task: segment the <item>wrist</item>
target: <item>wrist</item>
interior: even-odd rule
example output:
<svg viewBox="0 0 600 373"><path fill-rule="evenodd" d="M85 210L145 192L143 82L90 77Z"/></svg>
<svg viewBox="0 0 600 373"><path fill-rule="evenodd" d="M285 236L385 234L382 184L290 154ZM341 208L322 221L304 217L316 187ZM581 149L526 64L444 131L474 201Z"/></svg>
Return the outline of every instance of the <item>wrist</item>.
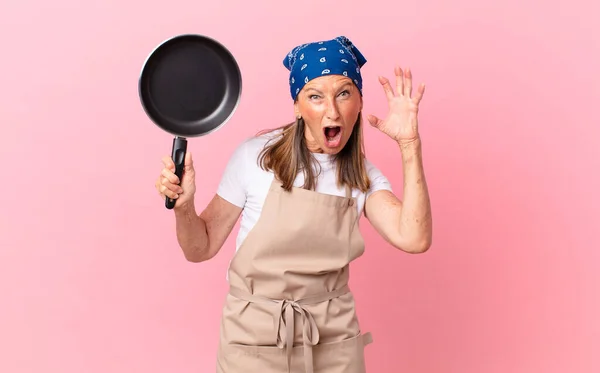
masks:
<svg viewBox="0 0 600 373"><path fill-rule="evenodd" d="M176 215L183 216L196 215L195 206L193 199L181 202L178 201L173 209L173 210Z"/></svg>
<svg viewBox="0 0 600 373"><path fill-rule="evenodd" d="M420 149L421 145L421 140L420 135L416 137L411 139L404 139L396 140L397 143L399 147L402 151L411 151Z"/></svg>
<svg viewBox="0 0 600 373"><path fill-rule="evenodd" d="M419 137L412 139L404 139L397 142L400 149L403 163L407 164L415 162L419 163L421 158L421 141Z"/></svg>

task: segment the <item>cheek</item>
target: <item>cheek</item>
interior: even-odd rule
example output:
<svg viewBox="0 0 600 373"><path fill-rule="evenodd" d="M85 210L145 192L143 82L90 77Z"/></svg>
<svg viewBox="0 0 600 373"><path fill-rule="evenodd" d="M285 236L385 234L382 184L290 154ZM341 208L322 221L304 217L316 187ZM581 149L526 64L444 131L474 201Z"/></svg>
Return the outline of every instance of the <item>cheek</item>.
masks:
<svg viewBox="0 0 600 373"><path fill-rule="evenodd" d="M353 98L346 100L340 104L340 110L345 118L349 118L352 117L356 118L358 114L361 110L361 100L355 97L351 97Z"/></svg>
<svg viewBox="0 0 600 373"><path fill-rule="evenodd" d="M307 106L303 108L302 113L303 111L303 117L306 119L311 121L318 120L323 117L324 113L323 109L315 105L313 106L307 105Z"/></svg>
<svg viewBox="0 0 600 373"><path fill-rule="evenodd" d="M306 120L305 118L305 125L315 138L320 136L321 131L322 131L320 123L318 121L314 121Z"/></svg>
<svg viewBox="0 0 600 373"><path fill-rule="evenodd" d="M348 110L345 110L342 115L343 115L344 119L345 126L350 127L354 126L358 119L358 116L360 112L360 107L356 108L357 107L348 108Z"/></svg>
<svg viewBox="0 0 600 373"><path fill-rule="evenodd" d="M314 137L320 137L321 132L322 130L321 126L323 115L323 111L318 108L312 107L310 105L306 105L306 106L302 108L302 116L304 120L305 125L309 131L313 134Z"/></svg>

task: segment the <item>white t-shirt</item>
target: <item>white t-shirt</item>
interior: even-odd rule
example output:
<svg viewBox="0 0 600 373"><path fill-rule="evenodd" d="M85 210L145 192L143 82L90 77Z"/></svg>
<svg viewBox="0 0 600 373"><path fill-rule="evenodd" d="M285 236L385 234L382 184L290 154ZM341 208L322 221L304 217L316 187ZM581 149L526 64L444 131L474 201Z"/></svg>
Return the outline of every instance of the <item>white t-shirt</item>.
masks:
<svg viewBox="0 0 600 373"><path fill-rule="evenodd" d="M247 235L259 219L263 205L274 177L273 172L261 170L258 159L259 154L268 141L277 131L248 139L238 146L230 158L218 187L217 194L222 198L243 209L240 225L240 229L236 241L236 251L240 247ZM313 153L321 168L316 184L316 192L341 196L345 196L345 188L338 188L336 181L335 163L331 161L331 155L319 153ZM365 200L371 194L379 190L393 190L386 177L369 161L365 160L366 167L371 184L369 191L364 193L356 189L352 190L352 196L357 199L357 207L359 215L363 212ZM294 186L301 187L304 183L304 178L301 172L294 181Z"/></svg>

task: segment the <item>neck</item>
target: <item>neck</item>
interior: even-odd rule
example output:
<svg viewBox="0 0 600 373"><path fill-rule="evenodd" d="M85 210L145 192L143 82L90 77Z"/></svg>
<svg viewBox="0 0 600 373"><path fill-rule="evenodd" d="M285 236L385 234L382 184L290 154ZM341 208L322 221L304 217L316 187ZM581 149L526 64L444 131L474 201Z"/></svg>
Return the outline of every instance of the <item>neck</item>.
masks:
<svg viewBox="0 0 600 373"><path fill-rule="evenodd" d="M309 131L305 128L304 134L306 145L308 149L311 153L324 153L312 136Z"/></svg>

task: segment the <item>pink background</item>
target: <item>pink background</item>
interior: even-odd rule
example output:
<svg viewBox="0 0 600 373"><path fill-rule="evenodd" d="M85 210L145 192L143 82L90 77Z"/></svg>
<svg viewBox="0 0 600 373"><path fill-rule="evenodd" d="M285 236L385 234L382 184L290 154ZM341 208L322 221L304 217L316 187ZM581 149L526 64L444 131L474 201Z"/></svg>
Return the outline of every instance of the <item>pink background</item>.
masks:
<svg viewBox="0 0 600 373"><path fill-rule="evenodd" d="M148 53L162 40L180 33L202 33L220 40L235 54L244 75L243 100L231 123L209 137L189 140L198 172L197 206L203 206L213 196L227 158L241 140L263 128L277 126L294 118L282 58L291 47L304 41L347 35L370 60L365 67L365 113L386 114L386 103L376 78L379 73L392 77L394 63L412 66L416 79L429 85L420 114L426 168L435 219L434 245L426 255L406 255L385 244L365 221L362 226L368 247L365 256L353 265L353 284L364 329L372 331L376 342L367 348L369 372L552 373L600 371L600 263L598 169L600 79L598 6L592 1L547 2L442 0L342 2L194 1L93 1L12 1L0 9L2 42L0 107L2 176L0 186L3 199L0 217L0 371L8 373L213 372L221 307L226 290L225 271L234 249L234 234L214 260L200 264L187 263L177 246L172 215L156 195L153 184L161 168L160 157L170 152L172 136L157 129L142 112L136 90L139 71ZM402 191L401 158L393 143L371 128L366 128L367 154Z"/></svg>

